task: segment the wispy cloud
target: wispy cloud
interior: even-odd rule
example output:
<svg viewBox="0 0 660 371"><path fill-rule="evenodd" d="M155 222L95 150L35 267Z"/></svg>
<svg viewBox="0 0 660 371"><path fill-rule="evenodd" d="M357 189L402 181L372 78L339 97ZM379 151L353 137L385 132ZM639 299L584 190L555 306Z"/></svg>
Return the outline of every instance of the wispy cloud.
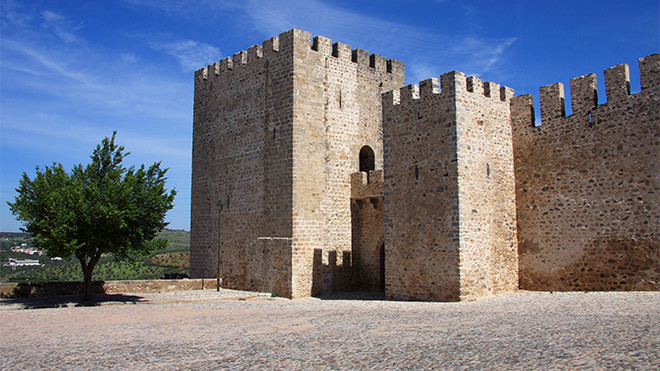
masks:
<svg viewBox="0 0 660 371"><path fill-rule="evenodd" d="M180 188L189 182L192 84L189 73L180 73L175 64L155 59L137 67L140 57L132 50L112 50L103 45L92 43L76 33L82 24L55 12L44 10L36 14L15 5L10 19L6 13L2 15L3 26L10 23L15 27L3 30L3 39L0 45L3 58L0 70L3 79L1 109L3 161L10 161L13 167L29 170L37 163L48 163L53 160L65 162L69 160L77 162L84 161L90 150L100 139L118 129L123 143L135 154L134 160L147 163L160 160L180 173ZM199 46L191 42L181 44L177 50L183 54ZM37 162L27 165L20 162L28 157ZM202 47L202 54L209 52Z"/></svg>
<svg viewBox="0 0 660 371"><path fill-rule="evenodd" d="M288 0L273 2L262 2L254 0L243 1L243 10L250 20L253 27L261 30L267 34L274 34L293 27L303 28L363 48L369 48L370 52L384 54L389 58L400 59L408 64L408 82L414 82L452 70L459 69L469 74L482 75L492 70L509 47L515 42L517 38L494 38L484 37L474 33L442 33L413 25L398 23L352 12L318 0ZM475 10L467 7L464 11L469 14Z"/></svg>
<svg viewBox="0 0 660 371"><path fill-rule="evenodd" d="M120 107L127 116L139 111L139 116L150 115L157 117L185 119L180 115L185 99L180 93L186 91L187 82L151 71L135 69L133 57L129 54L118 62L105 57L105 52L98 50L93 51L87 50L81 51L58 48L53 49L39 45L33 45L13 40L5 40L3 46L12 52L13 56L4 61L3 68L32 75L32 78L20 79L24 89L28 87L45 95L42 100L54 98L64 104L84 104L89 109L111 112L116 112ZM8 84L18 80L18 76L7 75Z"/></svg>
<svg viewBox="0 0 660 371"><path fill-rule="evenodd" d="M32 19L32 15L21 12L19 8L19 4L14 0L5 0L0 3L0 24L3 27L20 27L28 23Z"/></svg>
<svg viewBox="0 0 660 371"><path fill-rule="evenodd" d="M124 52L126 53L121 53L119 56L120 61L125 62L123 63L133 64L137 63L138 59L138 58L135 53L129 52Z"/></svg>
<svg viewBox="0 0 660 371"><path fill-rule="evenodd" d="M70 20L62 15L45 9L41 14L43 20L42 27L53 32L58 38L67 43L78 43L83 40L74 33L84 27L82 22L75 24Z"/></svg>
<svg viewBox="0 0 660 371"><path fill-rule="evenodd" d="M84 77L84 74L77 70L69 68L64 62L58 61L53 54L60 54L56 51L50 52L46 50L38 50L42 48L31 45L22 40L4 39L3 47L13 52L17 55L22 55L34 63L27 63L13 64L11 59L5 63L6 68L22 71L33 75L40 76L48 74L52 74L72 80L85 85L87 82ZM26 65L34 65L35 62L41 68L37 69L27 69L23 67Z"/></svg>
<svg viewBox="0 0 660 371"><path fill-rule="evenodd" d="M160 51L173 57L177 60L182 69L187 72L196 70L221 58L221 53L218 48L204 43L191 40L181 40L177 41L157 42L149 43L153 49Z"/></svg>
<svg viewBox="0 0 660 371"><path fill-rule="evenodd" d="M164 12L165 14L177 17L185 16L190 17L196 17L203 16L207 20L211 20L220 12L228 10L242 9L241 0L226 0L222 1L214 0L187 0L182 1L178 0L122 0L126 4L137 7L157 9Z"/></svg>
<svg viewBox="0 0 660 371"><path fill-rule="evenodd" d="M476 8L468 3L461 3L457 5L467 26L463 29L450 33L357 13L322 0L280 0L276 1L240 0L190 2L169 0L123 0L131 5L158 9L167 14L194 19L200 16L200 9L204 10L204 17L209 20L231 13L237 24L247 23L250 27L242 27L241 30L257 30L264 39L291 28L301 28L348 44L403 61L407 64L407 81L412 83L453 70L460 70L470 75L482 75L494 72L509 47L516 42L517 37L499 38L480 35L481 25L477 23Z"/></svg>

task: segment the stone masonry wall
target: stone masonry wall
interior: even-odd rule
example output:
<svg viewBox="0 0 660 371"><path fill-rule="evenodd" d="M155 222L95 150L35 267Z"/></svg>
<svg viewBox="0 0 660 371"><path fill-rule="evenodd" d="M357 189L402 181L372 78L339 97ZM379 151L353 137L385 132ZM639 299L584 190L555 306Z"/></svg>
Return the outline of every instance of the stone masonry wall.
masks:
<svg viewBox="0 0 660 371"><path fill-rule="evenodd" d="M351 46L340 43L332 43L330 39L320 36L311 39L311 34L300 30L294 30L295 40L293 106L293 272L292 277L293 297L307 296L330 290L343 289L336 283L343 280L332 276L336 270L325 270L314 266L314 255L316 250L321 249L322 265L334 265L331 261L336 256L336 266L347 267L352 265L351 261L343 262L344 257L350 257L352 247L350 198L351 194L350 175L359 169L359 151L365 145L371 146L375 153L377 166L382 164L381 94L385 91L400 87L404 81L404 68L402 63L358 49L351 51ZM315 285L313 281L330 282L324 285Z"/></svg>
<svg viewBox="0 0 660 371"><path fill-rule="evenodd" d="M440 94L433 90L433 83L428 80L420 83L421 91L415 84L384 94L383 99L384 152L385 272L385 292L388 297L399 299L434 300L457 300L460 294L459 251L458 186L457 181L455 99L449 87ZM447 77L443 75L443 84Z"/></svg>
<svg viewBox="0 0 660 371"><path fill-rule="evenodd" d="M285 33L279 37L264 41L263 47L256 46L195 72L195 95L193 127L193 155L191 233L191 276L196 277L213 277L217 275L218 214L215 203L219 200L224 203L221 220L220 274L225 287L273 292L286 297L291 293L291 201L292 123L293 102L292 95L293 48L291 34Z"/></svg>
<svg viewBox="0 0 660 371"><path fill-rule="evenodd" d="M514 91L492 83L486 83L458 72L441 75L442 93L437 79L433 78L385 95L383 109L385 160L385 204L386 294L391 298L424 300L455 300L470 299L498 292L516 290L517 275L513 160L509 112L509 101Z"/></svg>
<svg viewBox="0 0 660 371"><path fill-rule="evenodd" d="M563 85L559 83L541 88L541 113L542 125L534 127L534 110L531 96L516 97L512 100L520 270L520 288L534 290L660 290L660 253L658 235L658 200L660 165L660 53L640 59L641 92L631 95L628 66L624 64L607 69L605 75L607 103L598 105L595 74L589 74L571 80L572 114L565 117Z"/></svg>
<svg viewBox="0 0 660 371"><path fill-rule="evenodd" d="M358 289L366 291L384 291L384 218L383 195L383 170L374 170L369 172L358 172L351 175L351 200L353 261L355 268Z"/></svg>
<svg viewBox="0 0 660 371"><path fill-rule="evenodd" d="M210 278L220 274L224 287L272 292L284 297L302 297L340 290L384 288L388 298L424 300L464 300L517 289L568 290L660 290L660 251L658 237L658 200L660 165L660 54L640 59L642 92L631 95L627 65L618 65L605 71L607 103L598 106L595 74L571 79L572 114L566 117L562 84L541 87L541 126L535 127L531 95L512 98L513 90L454 71L404 88L404 64L322 37L295 28L195 72L191 220L191 277ZM373 149L375 171L360 174L360 151L365 145ZM216 204L219 200L225 205L219 218Z"/></svg>
<svg viewBox="0 0 660 371"><path fill-rule="evenodd" d="M217 217L216 202L221 199L225 204L221 219L220 274L226 287L254 290L272 291L281 296L299 297L337 289L350 284L351 246L350 174L358 171L360 147L370 145L376 154L376 165L382 166L381 92L402 86L404 81L404 64L339 43L318 35L313 41L309 32L293 29L249 49L196 72L193 147L193 174L191 224L191 273L193 277L216 276Z"/></svg>
<svg viewBox="0 0 660 371"><path fill-rule="evenodd" d="M510 108L510 100L513 96L513 90L475 77L466 77L456 72L453 77L456 81L458 185L460 229L460 247L461 299L472 299L489 295L516 290L518 286L518 256L517 249L515 188Z"/></svg>

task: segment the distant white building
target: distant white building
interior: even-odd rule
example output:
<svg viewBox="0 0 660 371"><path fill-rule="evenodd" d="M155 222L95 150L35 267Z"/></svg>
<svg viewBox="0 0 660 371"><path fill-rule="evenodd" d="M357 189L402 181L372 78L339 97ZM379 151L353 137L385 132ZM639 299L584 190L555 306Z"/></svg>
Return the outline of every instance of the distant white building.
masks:
<svg viewBox="0 0 660 371"><path fill-rule="evenodd" d="M20 266L39 266L40 264L39 260L17 260L12 258L8 258L9 261L4 263L3 266L8 266L14 268Z"/></svg>
<svg viewBox="0 0 660 371"><path fill-rule="evenodd" d="M40 250L34 248L24 247L26 244L22 244L21 246L14 246L10 248L12 252L17 252L24 253L32 255L36 255L35 254L40 256L44 255L44 252Z"/></svg>

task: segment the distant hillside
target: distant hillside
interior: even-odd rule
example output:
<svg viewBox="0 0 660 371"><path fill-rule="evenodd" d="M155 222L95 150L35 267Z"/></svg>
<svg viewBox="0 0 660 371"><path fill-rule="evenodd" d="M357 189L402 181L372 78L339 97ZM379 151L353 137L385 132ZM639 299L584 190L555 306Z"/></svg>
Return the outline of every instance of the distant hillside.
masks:
<svg viewBox="0 0 660 371"><path fill-rule="evenodd" d="M189 252L190 248L190 232L183 230L177 230L165 229L158 234L157 238L161 238L168 239L170 243L170 248L167 250L177 250L184 249Z"/></svg>
<svg viewBox="0 0 660 371"><path fill-rule="evenodd" d="M190 231L166 229L159 233L157 238L169 239L169 244L165 249L156 251L146 257L137 259L132 261L128 260L115 261L111 256L103 256L94 271L93 279L98 280L157 279L166 274L178 274L189 275ZM80 264L77 259L63 260L52 260L50 256L11 251L11 247L25 244L25 248L32 246L32 237L27 233L0 232L0 263L5 264L10 258L18 260L39 260L41 266L30 266L16 267L0 266L0 282L7 281L17 282L22 281L79 281L83 280Z"/></svg>
<svg viewBox="0 0 660 371"><path fill-rule="evenodd" d="M0 250L16 245L20 245L24 243L30 246L32 239L30 235L25 233L19 232L0 232Z"/></svg>

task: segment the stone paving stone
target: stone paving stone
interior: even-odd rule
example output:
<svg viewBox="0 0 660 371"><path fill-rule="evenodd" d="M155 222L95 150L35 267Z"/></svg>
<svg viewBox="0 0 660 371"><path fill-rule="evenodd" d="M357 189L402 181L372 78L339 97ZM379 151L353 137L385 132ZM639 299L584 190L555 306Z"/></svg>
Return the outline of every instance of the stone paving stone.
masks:
<svg viewBox="0 0 660 371"><path fill-rule="evenodd" d="M0 369L203 369L216 368L239 369L413 369L424 368L459 369L578 369L658 369L660 363L660 292L521 292L459 303L404 302L380 300L377 296L339 295L323 298L288 299L246 295L240 292L206 290L166 294L141 294L145 300L128 305L103 305L88 307L62 307L19 311L16 303L0 302L0 336Z"/></svg>

